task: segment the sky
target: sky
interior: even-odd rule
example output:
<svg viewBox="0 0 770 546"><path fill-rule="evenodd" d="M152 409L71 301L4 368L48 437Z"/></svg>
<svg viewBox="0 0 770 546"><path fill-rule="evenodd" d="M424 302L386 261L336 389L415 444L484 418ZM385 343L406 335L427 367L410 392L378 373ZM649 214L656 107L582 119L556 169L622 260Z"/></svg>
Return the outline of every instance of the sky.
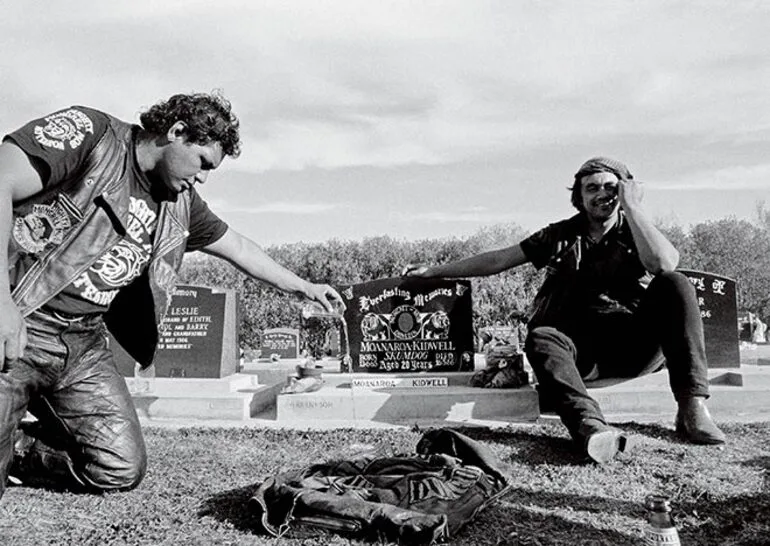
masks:
<svg viewBox="0 0 770 546"><path fill-rule="evenodd" d="M213 210L235 229L263 245L361 239L382 234L405 240L466 236L495 223L515 223L529 232L573 214L567 189L576 170L588 158L603 154L624 161L636 178L645 182L645 212L656 221L684 226L731 216L753 221L759 203L770 200L770 2L755 1L589 0L518 1L322 0L179 0L85 1L3 0L0 6L0 133L5 134L31 119L74 104L88 105L135 123L141 111L174 93L222 90L241 121L242 155L226 159L199 190Z"/></svg>

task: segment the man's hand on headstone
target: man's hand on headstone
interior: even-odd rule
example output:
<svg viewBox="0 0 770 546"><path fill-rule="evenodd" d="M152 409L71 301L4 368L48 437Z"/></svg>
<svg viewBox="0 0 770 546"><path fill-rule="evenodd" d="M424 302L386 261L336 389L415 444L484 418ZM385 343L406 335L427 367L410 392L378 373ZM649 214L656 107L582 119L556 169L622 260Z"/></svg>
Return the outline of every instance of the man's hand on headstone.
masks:
<svg viewBox="0 0 770 546"><path fill-rule="evenodd" d="M5 299L0 302L0 369L5 369L5 363L6 359L11 360L22 357L27 344L26 324L15 303L9 299Z"/></svg>
<svg viewBox="0 0 770 546"><path fill-rule="evenodd" d="M309 291L307 295L308 299L316 302L323 306L324 310L330 313L341 314L346 307L339 293L334 288L327 284L310 284Z"/></svg>
<svg viewBox="0 0 770 546"><path fill-rule="evenodd" d="M425 277L428 270L427 266L420 264L407 264L402 271L401 276L406 277Z"/></svg>

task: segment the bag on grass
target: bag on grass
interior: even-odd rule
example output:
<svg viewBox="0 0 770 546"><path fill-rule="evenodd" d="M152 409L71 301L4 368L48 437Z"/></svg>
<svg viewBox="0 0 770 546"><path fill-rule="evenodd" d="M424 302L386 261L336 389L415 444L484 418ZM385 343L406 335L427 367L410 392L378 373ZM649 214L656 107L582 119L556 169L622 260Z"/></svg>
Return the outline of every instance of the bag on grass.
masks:
<svg viewBox="0 0 770 546"><path fill-rule="evenodd" d="M486 367L475 372L469 380L469 385L473 387L488 388L519 388L529 384L529 377L524 367L524 357L517 347L509 345L497 345L489 349L486 353Z"/></svg>
<svg viewBox="0 0 770 546"><path fill-rule="evenodd" d="M250 501L250 507L258 513L264 530L275 537L283 536L292 529L324 529L376 540L399 541L410 544L429 544L452 537L484 508L507 492L511 487L500 462L486 447L462 434L449 429L437 429L425 433L421 438L413 455L391 456L364 455L348 460L331 461L280 474L263 482Z"/></svg>

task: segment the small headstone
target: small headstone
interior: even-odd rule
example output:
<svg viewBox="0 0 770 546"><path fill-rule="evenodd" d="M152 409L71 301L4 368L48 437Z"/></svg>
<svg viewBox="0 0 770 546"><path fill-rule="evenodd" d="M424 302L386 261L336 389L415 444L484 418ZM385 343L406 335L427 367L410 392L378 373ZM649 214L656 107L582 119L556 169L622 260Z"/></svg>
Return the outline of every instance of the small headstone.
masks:
<svg viewBox="0 0 770 546"><path fill-rule="evenodd" d="M468 280L388 278L339 288L347 307L343 316L347 328L353 372L379 373L384 372L429 372L470 371L474 368L471 286Z"/></svg>
<svg viewBox="0 0 770 546"><path fill-rule="evenodd" d="M276 354L281 358L288 359L297 359L299 356L299 330L295 328L274 328L265 330L261 336L261 356L264 358Z"/></svg>
<svg viewBox="0 0 770 546"><path fill-rule="evenodd" d="M178 285L174 292L168 312L159 329L160 337L157 351L154 361L155 377L219 378L234 374L237 370L238 356L236 299L234 289L216 289L192 285ZM110 343L118 368L125 377L133 377L135 362L112 337Z"/></svg>
<svg viewBox="0 0 770 546"><path fill-rule="evenodd" d="M690 281L696 290L701 317L703 322L706 352L709 368L727 368L740 367L740 361L737 301L735 281L729 278L705 272L689 270L680 270Z"/></svg>

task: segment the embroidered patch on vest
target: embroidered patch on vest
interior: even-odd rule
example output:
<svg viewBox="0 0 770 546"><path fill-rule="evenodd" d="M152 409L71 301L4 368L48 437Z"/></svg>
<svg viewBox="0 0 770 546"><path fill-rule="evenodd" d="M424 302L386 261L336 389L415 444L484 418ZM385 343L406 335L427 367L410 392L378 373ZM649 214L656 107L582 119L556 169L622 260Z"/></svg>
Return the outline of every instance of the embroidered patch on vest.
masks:
<svg viewBox="0 0 770 546"><path fill-rule="evenodd" d="M71 109L46 116L46 126L37 125L34 129L35 138L41 145L63 151L66 142L71 149L75 149L84 141L87 132L93 134L94 130L93 123L86 114L76 109Z"/></svg>
<svg viewBox="0 0 770 546"><path fill-rule="evenodd" d="M57 245L61 243L65 233L71 226L70 219L64 210L53 205L35 204L27 215L15 219L13 229L13 235L16 242L29 253L37 254L45 250L48 245Z"/></svg>

